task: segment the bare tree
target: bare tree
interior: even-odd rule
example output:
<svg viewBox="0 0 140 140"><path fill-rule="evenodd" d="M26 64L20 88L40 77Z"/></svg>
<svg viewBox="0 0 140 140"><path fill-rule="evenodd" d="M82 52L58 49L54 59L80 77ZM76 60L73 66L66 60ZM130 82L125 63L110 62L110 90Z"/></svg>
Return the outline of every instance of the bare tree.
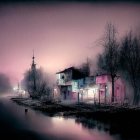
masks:
<svg viewBox="0 0 140 140"><path fill-rule="evenodd" d="M49 96L50 94L50 89L48 79L45 72L41 69L36 69L35 75L33 71L29 70L25 72L23 82L22 82L24 85L25 90L28 91L28 92L32 98L41 98L43 96ZM36 85L33 84L36 83Z"/></svg>
<svg viewBox="0 0 140 140"><path fill-rule="evenodd" d="M116 30L114 26L115 25L109 24L108 24L106 29L105 36L104 41L103 39L103 44L102 44L104 48L104 50L102 54L99 54L97 63L98 67L101 72L105 72L111 76L112 84L112 96L111 101L114 102L114 86L115 78L117 78L118 71L119 65L119 43L117 41L116 34Z"/></svg>
<svg viewBox="0 0 140 140"><path fill-rule="evenodd" d="M133 88L134 94L133 104L136 105L139 103L140 99L140 85L139 87L140 83L140 42L139 37L138 37L134 35L132 35L132 32L128 32L130 33L126 35L123 39L121 46L120 55L121 53L120 57L121 67L120 67L123 74L131 84Z"/></svg>

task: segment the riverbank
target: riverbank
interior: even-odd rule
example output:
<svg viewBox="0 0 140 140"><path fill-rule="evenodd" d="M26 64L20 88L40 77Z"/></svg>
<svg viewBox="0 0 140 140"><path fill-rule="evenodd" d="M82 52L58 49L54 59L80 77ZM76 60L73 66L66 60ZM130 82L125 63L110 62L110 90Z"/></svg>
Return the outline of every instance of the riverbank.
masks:
<svg viewBox="0 0 140 140"><path fill-rule="evenodd" d="M30 107L36 110L39 110L48 114L49 115L56 116L54 115L67 116L83 117L90 118L94 118L98 120L102 120L105 121L110 120L114 121L113 120L117 121L121 119L121 120L130 118L131 121L133 117L135 121L136 120L140 117L140 107L121 106L101 105L100 106L98 105L81 103L65 104L53 102L45 102L45 103L38 100L33 100L29 98L11 98L11 100L19 104L20 105L22 105Z"/></svg>
<svg viewBox="0 0 140 140"><path fill-rule="evenodd" d="M99 129L102 129L112 134L121 134L124 139L127 140L138 140L140 137L139 129L138 128L140 125L140 109L139 107L117 106L102 105L100 106L92 104L86 104L82 103L78 104L64 104L60 103L50 102L43 103L37 100L32 100L28 98L12 98L11 100L19 104L19 105L23 105L31 108L37 110L41 111L49 116L61 116L66 118L73 117L77 123L81 122L83 126L92 129L99 127Z"/></svg>

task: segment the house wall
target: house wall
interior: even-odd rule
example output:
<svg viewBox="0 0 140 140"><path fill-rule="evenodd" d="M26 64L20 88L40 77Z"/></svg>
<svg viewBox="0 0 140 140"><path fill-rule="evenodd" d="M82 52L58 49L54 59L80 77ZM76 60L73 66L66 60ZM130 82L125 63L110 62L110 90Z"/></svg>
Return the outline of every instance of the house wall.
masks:
<svg viewBox="0 0 140 140"><path fill-rule="evenodd" d="M65 82L67 82L72 80L72 70L68 70L70 71L65 72Z"/></svg>
<svg viewBox="0 0 140 140"><path fill-rule="evenodd" d="M106 100L109 104L111 102L112 94L112 84L110 76L106 75L100 75L102 76L97 76L96 79L96 84L100 85L99 86L99 90L100 94L101 102L104 102L102 101L105 97L105 93L107 93L106 94ZM121 80L123 79L118 78L120 79L115 80L114 87L114 102L121 103L123 103L125 96L125 86L123 81ZM107 92L105 92L105 89L106 87L106 91Z"/></svg>
<svg viewBox="0 0 140 140"><path fill-rule="evenodd" d="M65 74L63 73L58 73L60 74L56 74L57 84L60 85L65 85ZM63 79L63 77L64 77L64 78Z"/></svg>
<svg viewBox="0 0 140 140"><path fill-rule="evenodd" d="M96 84L105 84L110 81L111 81L110 76L106 75L99 75L101 76L96 76Z"/></svg>
<svg viewBox="0 0 140 140"><path fill-rule="evenodd" d="M94 101L96 95L95 92L97 92L98 88L97 90L97 85L95 85L95 78L93 77L85 77L87 78L79 79L78 82L79 90L79 94L80 100L84 102L89 101L95 102Z"/></svg>
<svg viewBox="0 0 140 140"><path fill-rule="evenodd" d="M115 96L115 101L118 102L123 103L125 96L125 87L124 83L121 79L117 79L115 82L114 90Z"/></svg>
<svg viewBox="0 0 140 140"><path fill-rule="evenodd" d="M72 77L72 71L69 71L65 73L61 73L57 74L57 81L59 86L60 92L62 96L62 100L73 100L78 101L78 93L80 101L88 101L99 102L100 99L100 103L111 103L112 91L112 84L111 79L109 75L102 75L94 77L88 77L76 80L73 80ZM114 86L115 102L120 103L121 103L124 101L125 95L125 86L123 81L120 78L115 81Z"/></svg>
<svg viewBox="0 0 140 140"><path fill-rule="evenodd" d="M59 87L61 98L61 100L77 100L78 94L77 96L78 90L78 82L76 80L72 80L72 70L70 70L56 74L57 82L58 87Z"/></svg>
<svg viewBox="0 0 140 140"><path fill-rule="evenodd" d="M70 69L69 71L56 74L57 84L60 85L65 85L65 83L71 81L72 79L72 72Z"/></svg>
<svg viewBox="0 0 140 140"><path fill-rule="evenodd" d="M96 101L98 98L98 85L92 85L94 86L87 87L86 92L87 94L88 95L83 98L88 101L96 102Z"/></svg>
<svg viewBox="0 0 140 140"><path fill-rule="evenodd" d="M72 92L79 92L78 81L77 80L73 80L72 83Z"/></svg>

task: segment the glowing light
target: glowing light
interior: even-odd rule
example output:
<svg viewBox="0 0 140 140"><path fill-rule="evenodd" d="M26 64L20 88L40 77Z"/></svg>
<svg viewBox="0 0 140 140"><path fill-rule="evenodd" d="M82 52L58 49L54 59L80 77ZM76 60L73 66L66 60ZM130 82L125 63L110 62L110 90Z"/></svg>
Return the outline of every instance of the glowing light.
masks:
<svg viewBox="0 0 140 140"><path fill-rule="evenodd" d="M57 92L57 89L55 87L54 91Z"/></svg>
<svg viewBox="0 0 140 140"><path fill-rule="evenodd" d="M12 88L14 89L12 90L17 91L18 89L18 87L16 86Z"/></svg>

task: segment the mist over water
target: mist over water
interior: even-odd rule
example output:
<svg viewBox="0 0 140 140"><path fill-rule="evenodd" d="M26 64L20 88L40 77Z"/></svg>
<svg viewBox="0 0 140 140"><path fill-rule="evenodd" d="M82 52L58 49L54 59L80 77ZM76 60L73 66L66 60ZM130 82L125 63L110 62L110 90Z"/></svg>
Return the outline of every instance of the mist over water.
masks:
<svg viewBox="0 0 140 140"><path fill-rule="evenodd" d="M104 32L105 25L109 22L113 23L118 30L119 36L120 38L131 29L133 30L140 29L140 3L126 1L122 3L115 1L110 3L106 1L94 2L92 0L77 2L79 0L74 0L71 2L59 2L56 0L52 0L55 2L49 2L43 3L36 0L29 0L37 2L25 2L16 0L12 4L12 0L5 0L8 2L0 2L0 27L1 31L0 38L0 135L0 139L21 140L94 140L131 140L130 135L133 139L136 136L140 137L139 134L138 129L129 129L129 124L123 124L125 130L121 129L121 124L118 125L109 123L105 124L91 119L91 120L84 118L67 118L56 116L57 117L52 117L42 114L42 112L33 110L27 107L18 105L10 100L10 96L18 96L12 90L13 86L17 86L24 77L24 73L31 68L33 49L35 54L35 63L38 70L41 66L45 72L43 76L48 80L48 84L52 87L56 84L55 73L71 66L79 67L83 63L87 63L87 57L90 61L91 68L90 70L92 76L97 68L96 67L97 55L102 52L103 48L100 44L100 40ZM133 92L128 82L128 85L126 89L128 96ZM28 109L28 113L25 113L25 108Z"/></svg>
<svg viewBox="0 0 140 140"><path fill-rule="evenodd" d="M11 138L20 139L24 139L43 140L92 140L93 138L96 140L121 140L116 137L117 136L112 136L108 133L104 131L101 131L95 128L96 129L89 129L85 127L81 124L83 123L76 122L74 118L52 117L47 116L38 111L35 111L29 108L28 107L28 112L26 115L24 111L25 107L17 105L18 104L14 103L7 98L0 98L0 106L1 104L0 113L0 129L2 133L3 131L3 137L4 135L6 139L9 135Z"/></svg>
<svg viewBox="0 0 140 140"><path fill-rule="evenodd" d="M0 73L0 95L5 94L8 92L9 92L13 89L12 88L9 77L7 77L9 76L3 73Z"/></svg>

